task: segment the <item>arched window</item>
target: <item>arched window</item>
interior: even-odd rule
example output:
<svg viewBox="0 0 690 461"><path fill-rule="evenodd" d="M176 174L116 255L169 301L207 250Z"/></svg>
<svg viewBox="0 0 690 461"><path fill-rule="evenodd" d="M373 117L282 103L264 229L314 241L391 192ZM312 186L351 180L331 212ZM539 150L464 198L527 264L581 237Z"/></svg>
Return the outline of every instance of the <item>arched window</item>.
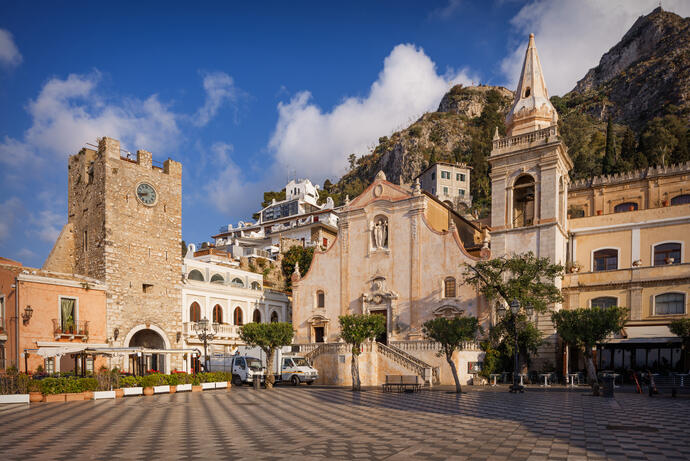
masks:
<svg viewBox="0 0 690 461"><path fill-rule="evenodd" d="M213 309L213 322L216 323L222 324L223 322L223 311L221 306L219 305L215 305Z"/></svg>
<svg viewBox="0 0 690 461"><path fill-rule="evenodd" d="M685 294L681 293L667 293L655 296L654 315L685 314Z"/></svg>
<svg viewBox="0 0 690 461"><path fill-rule="evenodd" d="M673 205L690 204L690 194L684 194L673 197L671 200L671 205Z"/></svg>
<svg viewBox="0 0 690 461"><path fill-rule="evenodd" d="M585 212L584 208L581 207L571 206L568 211L568 217L571 218L578 218L585 217Z"/></svg>
<svg viewBox="0 0 690 461"><path fill-rule="evenodd" d="M610 297L606 296L604 297L598 297L591 300L591 306L592 308L596 307L604 309L618 305L617 297Z"/></svg>
<svg viewBox="0 0 690 461"><path fill-rule="evenodd" d="M233 287L237 287L244 288L244 284L242 280L239 278L234 278L233 280L232 278L231 284Z"/></svg>
<svg viewBox="0 0 690 461"><path fill-rule="evenodd" d="M326 307L325 306L325 294L322 290L318 290L316 294L317 300L317 307L322 308Z"/></svg>
<svg viewBox="0 0 690 461"><path fill-rule="evenodd" d="M255 281L251 283L251 289L256 290L261 290L261 284L258 282Z"/></svg>
<svg viewBox="0 0 690 461"><path fill-rule="evenodd" d="M654 266L657 266L671 264L681 264L681 243L675 242L659 244L654 246Z"/></svg>
<svg viewBox="0 0 690 461"><path fill-rule="evenodd" d="M456 297L456 282L455 278L451 277L447 277L444 281L444 296L447 298L451 298Z"/></svg>
<svg viewBox="0 0 690 461"><path fill-rule="evenodd" d="M259 310L257 309L255 309L253 315L253 322L257 323L261 323L261 314Z"/></svg>
<svg viewBox="0 0 690 461"><path fill-rule="evenodd" d="M221 284L225 282L225 280L222 275L218 274L214 274L211 278L211 283L217 283Z"/></svg>
<svg viewBox="0 0 690 461"><path fill-rule="evenodd" d="M243 325L243 316L241 308L238 305L234 310L233 316L234 324L239 326Z"/></svg>
<svg viewBox="0 0 690 461"><path fill-rule="evenodd" d="M203 282L204 281L204 277L202 273L198 270L197 271L196 269L189 272L188 277L189 280L201 281Z"/></svg>
<svg viewBox="0 0 690 461"><path fill-rule="evenodd" d="M530 226L534 224L535 212L535 182L533 176L525 175L517 179L513 188L513 227L519 227Z"/></svg>
<svg viewBox="0 0 690 461"><path fill-rule="evenodd" d="M193 302L190 307L189 316L190 323L191 322L199 322L201 318L201 311L200 306L197 302Z"/></svg>
<svg viewBox="0 0 690 461"><path fill-rule="evenodd" d="M278 315L276 311L271 312L270 321L272 323L277 323L279 320Z"/></svg>
<svg viewBox="0 0 690 461"><path fill-rule="evenodd" d="M616 205L614 208L614 213L618 213L638 210L638 204L634 202L626 202Z"/></svg>
<svg viewBox="0 0 690 461"><path fill-rule="evenodd" d="M614 270L618 269L618 249L602 249L594 252L593 257L593 271L597 271Z"/></svg>

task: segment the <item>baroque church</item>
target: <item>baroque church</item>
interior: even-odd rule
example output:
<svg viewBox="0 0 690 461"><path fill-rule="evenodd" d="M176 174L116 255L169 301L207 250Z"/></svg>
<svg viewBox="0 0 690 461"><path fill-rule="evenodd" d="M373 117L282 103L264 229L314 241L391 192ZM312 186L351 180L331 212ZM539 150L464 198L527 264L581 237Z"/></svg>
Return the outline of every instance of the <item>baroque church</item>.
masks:
<svg viewBox="0 0 690 461"><path fill-rule="evenodd" d="M422 323L437 316L475 315L486 331L496 320L494 308L472 288L463 283L463 266L477 260L530 251L567 267L567 275L555 282L564 291L565 303L549 306L555 311L563 308L623 306L632 310L626 330L597 348L597 365L600 369L658 367L662 362L678 366L681 356L680 339L671 334L667 325L672 319L688 315L687 304L690 282L684 238L690 231L689 165L656 168L610 177L596 178L587 184L572 184L568 173L574 165L558 132L558 114L551 103L533 35L530 36L514 101L506 119L506 137L495 134L489 160L491 167L492 201L490 228L482 228L456 214L451 207L420 187L418 178L411 188L390 183L381 171L364 193L345 205L339 214L338 237L328 249L317 250L308 272L293 274L293 320L298 348L316 363L324 384L349 384L349 352L339 339L338 315L376 312L386 317L386 333L363 350L363 385L377 385L389 374L416 373L429 383L452 384L452 378L445 360L436 356L437 347L422 337ZM558 339L548 312L533 318L545 340L532 366L567 372L582 368L582 357ZM484 355L475 344L468 344L453 356L462 382L469 382L479 369Z"/></svg>

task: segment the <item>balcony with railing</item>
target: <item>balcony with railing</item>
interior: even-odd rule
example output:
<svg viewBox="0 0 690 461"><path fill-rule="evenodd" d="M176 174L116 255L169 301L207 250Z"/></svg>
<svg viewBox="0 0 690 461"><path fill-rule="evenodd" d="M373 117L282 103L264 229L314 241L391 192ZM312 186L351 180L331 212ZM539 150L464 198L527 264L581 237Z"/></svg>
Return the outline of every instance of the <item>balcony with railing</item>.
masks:
<svg viewBox="0 0 690 461"><path fill-rule="evenodd" d="M541 144L545 144L557 138L558 134L557 126L553 125L542 129L527 133L496 139L492 141L493 146L492 155L496 155L502 153L519 148L526 149Z"/></svg>
<svg viewBox="0 0 690 461"><path fill-rule="evenodd" d="M55 339L80 339L84 340L88 339L89 329L89 321L85 321L70 323L64 323L59 320L61 319L52 319L54 335Z"/></svg>
<svg viewBox="0 0 690 461"><path fill-rule="evenodd" d="M235 339L239 339L239 326L227 324L220 324L213 328L210 323L211 328L209 332L215 333L215 339L220 340ZM183 332L189 339L198 340L198 334L195 328L196 322L185 322L183 325Z"/></svg>

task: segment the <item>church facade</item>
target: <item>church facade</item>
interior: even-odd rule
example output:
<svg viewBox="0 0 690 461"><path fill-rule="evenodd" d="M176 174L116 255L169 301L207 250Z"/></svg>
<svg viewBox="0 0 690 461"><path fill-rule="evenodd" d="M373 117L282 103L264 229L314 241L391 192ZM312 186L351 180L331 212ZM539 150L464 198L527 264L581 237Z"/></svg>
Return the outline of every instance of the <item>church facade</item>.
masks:
<svg viewBox="0 0 690 461"><path fill-rule="evenodd" d="M483 247L481 231L430 194L422 192L418 182L410 191L387 181L381 171L375 181L360 195L340 211L338 237L332 246L324 251L317 250L309 270L303 277L297 273L293 277L293 323L298 344L321 343L338 343L340 334L338 316L355 313L373 313L386 317L386 332L378 340L373 350L368 350L365 358L377 372L366 383L376 384L390 371L413 355L428 372L427 378L446 383L453 380L443 365L445 360L435 356L422 335L422 324L432 318L442 316L473 315L488 323L489 313L485 302L474 289L461 284L465 264L472 264L489 251ZM336 355L343 356L347 353L335 347L332 354L313 353L317 369L322 360L324 381L336 384L346 384L350 360L344 360L334 369L326 363ZM472 349L465 361L476 362L480 352Z"/></svg>

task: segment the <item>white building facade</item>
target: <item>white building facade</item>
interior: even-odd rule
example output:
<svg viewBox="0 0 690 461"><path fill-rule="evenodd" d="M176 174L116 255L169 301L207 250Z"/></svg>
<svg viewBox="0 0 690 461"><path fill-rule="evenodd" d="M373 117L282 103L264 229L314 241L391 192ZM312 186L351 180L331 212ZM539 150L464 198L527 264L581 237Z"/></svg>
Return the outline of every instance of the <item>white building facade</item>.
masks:
<svg viewBox="0 0 690 461"><path fill-rule="evenodd" d="M184 348L197 348L201 353L200 362L204 363L204 347L203 342L195 328L195 324L206 317L215 336L208 344L208 354L233 354L238 346L244 345L239 336L239 328L246 323L291 322L290 300L286 294L282 292L263 288L263 275L240 269L227 253L211 249L196 251L194 245L190 245L183 263L182 303L181 310L183 326L182 335ZM185 372L194 369L193 357L187 356L185 362Z"/></svg>

